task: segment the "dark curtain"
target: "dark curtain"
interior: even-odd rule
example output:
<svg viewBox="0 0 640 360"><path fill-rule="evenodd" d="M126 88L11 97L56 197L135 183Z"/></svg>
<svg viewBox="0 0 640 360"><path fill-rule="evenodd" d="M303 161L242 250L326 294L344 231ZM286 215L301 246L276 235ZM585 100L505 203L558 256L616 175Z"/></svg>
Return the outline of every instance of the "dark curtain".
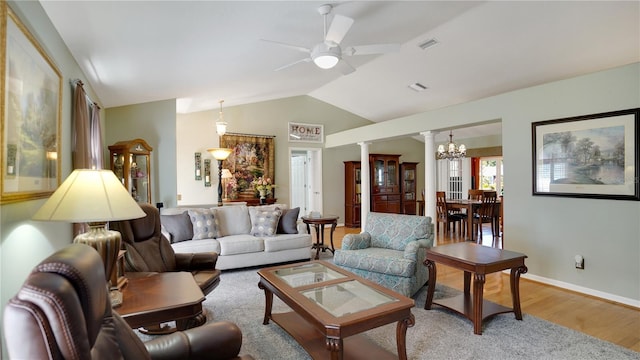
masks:
<svg viewBox="0 0 640 360"><path fill-rule="evenodd" d="M103 169L103 164L102 137L101 132L99 111L100 107L89 99L83 87L83 83L79 80L75 82L73 110L72 117L73 126L72 131L72 161L73 169ZM74 236L84 232L89 228L84 224L74 224Z"/></svg>

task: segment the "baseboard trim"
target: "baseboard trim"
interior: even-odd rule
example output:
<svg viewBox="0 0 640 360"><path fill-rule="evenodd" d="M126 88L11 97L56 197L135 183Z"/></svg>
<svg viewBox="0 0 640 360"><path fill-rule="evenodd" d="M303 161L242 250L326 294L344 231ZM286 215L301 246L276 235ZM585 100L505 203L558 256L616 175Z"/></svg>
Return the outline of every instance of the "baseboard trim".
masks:
<svg viewBox="0 0 640 360"><path fill-rule="evenodd" d="M576 292L622 304L640 309L640 300L631 299L608 293L568 283L531 274L522 274L521 277L526 279L561 288Z"/></svg>

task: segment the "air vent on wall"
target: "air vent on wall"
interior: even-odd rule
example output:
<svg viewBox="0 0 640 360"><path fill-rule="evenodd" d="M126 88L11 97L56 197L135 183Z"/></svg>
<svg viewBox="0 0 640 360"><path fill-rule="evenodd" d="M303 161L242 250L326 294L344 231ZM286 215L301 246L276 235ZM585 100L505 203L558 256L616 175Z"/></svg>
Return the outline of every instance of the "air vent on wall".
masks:
<svg viewBox="0 0 640 360"><path fill-rule="evenodd" d="M421 43L417 45L423 50L425 50L430 47L434 46L440 42L434 38L421 42Z"/></svg>
<svg viewBox="0 0 640 360"><path fill-rule="evenodd" d="M427 87L417 82L416 83L410 84L408 87L413 90L417 92L419 92L423 91L427 89Z"/></svg>

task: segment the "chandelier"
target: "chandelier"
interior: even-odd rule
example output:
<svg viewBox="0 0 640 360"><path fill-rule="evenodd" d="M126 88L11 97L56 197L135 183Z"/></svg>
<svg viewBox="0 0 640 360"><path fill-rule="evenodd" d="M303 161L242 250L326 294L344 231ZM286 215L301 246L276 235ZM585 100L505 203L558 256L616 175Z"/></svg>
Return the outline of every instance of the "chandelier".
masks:
<svg viewBox="0 0 640 360"><path fill-rule="evenodd" d="M226 132L227 124L228 123L224 121L222 109L222 105L224 101L225 100L220 100L219 102L220 106L219 117L217 122L216 120L216 131L219 136L223 136Z"/></svg>
<svg viewBox="0 0 640 360"><path fill-rule="evenodd" d="M443 159L454 160L464 158L466 154L466 148L464 144L457 145L453 142L452 137L453 137L451 130L449 137L449 142L446 149L444 144L438 145L437 155L437 159Z"/></svg>

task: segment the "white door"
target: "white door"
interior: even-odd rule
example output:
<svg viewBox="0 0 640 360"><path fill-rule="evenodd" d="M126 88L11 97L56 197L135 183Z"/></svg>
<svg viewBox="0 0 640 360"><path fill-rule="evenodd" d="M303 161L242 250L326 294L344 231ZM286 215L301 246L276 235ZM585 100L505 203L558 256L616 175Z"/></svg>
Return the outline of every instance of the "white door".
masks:
<svg viewBox="0 0 640 360"><path fill-rule="evenodd" d="M322 212L322 198L321 194L322 184L322 171L321 150L316 148L308 149L300 149L290 148L290 208L300 207L300 215L306 215L312 211Z"/></svg>

